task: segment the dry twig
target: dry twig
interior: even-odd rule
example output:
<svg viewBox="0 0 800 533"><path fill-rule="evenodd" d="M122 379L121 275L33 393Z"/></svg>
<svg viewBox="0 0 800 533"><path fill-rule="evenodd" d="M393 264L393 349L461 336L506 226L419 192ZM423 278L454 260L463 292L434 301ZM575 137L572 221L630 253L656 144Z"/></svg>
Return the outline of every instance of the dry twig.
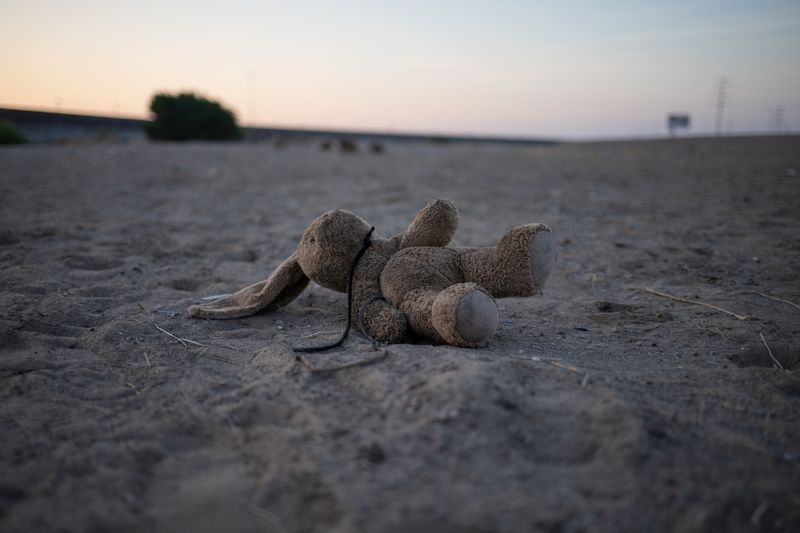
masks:
<svg viewBox="0 0 800 533"><path fill-rule="evenodd" d="M266 521L266 524L279 533L286 533L287 529L283 526L279 517L273 512L267 509L251 504L248 509L251 514Z"/></svg>
<svg viewBox="0 0 800 533"><path fill-rule="evenodd" d="M536 356L532 356L530 357L512 357L512 359L522 361L547 364L577 373L583 373L586 372L572 365L559 362L559 358L551 358ZM584 378L588 379L588 372Z"/></svg>
<svg viewBox="0 0 800 533"><path fill-rule="evenodd" d="M784 368L780 362L776 359L772 352L763 335L763 333L758 334L760 335L761 339L767 350L770 356L780 370L784 370Z"/></svg>
<svg viewBox="0 0 800 533"><path fill-rule="evenodd" d="M800 305L791 301L784 299L772 296L762 292L754 290L746 292L751 292L759 295L766 298L770 299L790 305L800 310Z"/></svg>
<svg viewBox="0 0 800 533"><path fill-rule="evenodd" d="M201 347L206 347L215 346L224 348L235 351L242 351L237 348L231 346L215 343L210 343L208 344L199 342L186 338L179 337L167 331L156 324L154 324L155 328L180 342L182 344L187 347L189 343L190 344Z"/></svg>
<svg viewBox="0 0 800 533"><path fill-rule="evenodd" d="M676 296L649 288L641 288L645 291L659 296L668 298L680 302L704 306L724 313L732 316L740 320L750 320L749 316L738 314L715 305L697 300L693 300Z"/></svg>
<svg viewBox="0 0 800 533"><path fill-rule="evenodd" d="M751 522L755 527L760 527L760 521L763 515L769 507L768 502L762 501L757 508L756 508L751 516Z"/></svg>
<svg viewBox="0 0 800 533"><path fill-rule="evenodd" d="M583 372L583 371L576 367L568 364L561 363L557 361L546 361L551 365L560 368L568 370L572 372L579 373Z"/></svg>
<svg viewBox="0 0 800 533"><path fill-rule="evenodd" d="M337 330L332 330L334 331L317 331L303 336L304 339L306 339L314 337L321 334L328 335L338 334L341 332Z"/></svg>
<svg viewBox="0 0 800 533"><path fill-rule="evenodd" d="M162 328L157 324L154 324L154 327L160 331L166 334L174 339L178 341L186 347L188 347L188 346L184 339L181 338L167 331Z"/></svg>
<svg viewBox="0 0 800 533"><path fill-rule="evenodd" d="M314 365L305 357L301 354L296 355L296 359L300 362L312 373L321 373L334 372L354 367L365 366L384 359L388 354L387 350L383 349L378 355L368 358L337 366L329 367L318 367Z"/></svg>
<svg viewBox="0 0 800 533"><path fill-rule="evenodd" d="M713 327L704 326L699 323L695 323L695 325L698 329L702 330L706 330L721 336L722 337L728 340L732 340L730 336L726 335L719 330L712 328Z"/></svg>

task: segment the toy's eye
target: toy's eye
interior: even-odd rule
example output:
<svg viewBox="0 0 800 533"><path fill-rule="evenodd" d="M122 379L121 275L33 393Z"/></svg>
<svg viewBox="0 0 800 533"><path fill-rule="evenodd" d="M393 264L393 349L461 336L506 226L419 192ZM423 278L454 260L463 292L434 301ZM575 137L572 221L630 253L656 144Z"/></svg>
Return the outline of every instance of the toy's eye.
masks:
<svg viewBox="0 0 800 533"><path fill-rule="evenodd" d="M315 243L315 239L314 237L310 237L308 240L308 242L312 244Z"/></svg>

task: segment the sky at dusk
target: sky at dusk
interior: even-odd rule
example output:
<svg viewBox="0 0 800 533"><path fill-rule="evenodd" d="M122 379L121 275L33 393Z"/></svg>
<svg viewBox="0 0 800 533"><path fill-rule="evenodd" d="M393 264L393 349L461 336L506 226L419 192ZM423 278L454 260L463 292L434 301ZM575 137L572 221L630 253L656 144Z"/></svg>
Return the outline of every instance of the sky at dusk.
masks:
<svg viewBox="0 0 800 533"><path fill-rule="evenodd" d="M715 127L715 84L721 75L731 80L724 127L731 132L766 132L776 128L776 110L781 106L783 128L800 132L800 0L635 2L631 1L555 2L513 1L236 1L18 1L0 0L0 106L145 117L154 92L192 90L222 102L246 125L577 138L648 136L663 134L667 112L691 113L694 133L707 133Z"/></svg>

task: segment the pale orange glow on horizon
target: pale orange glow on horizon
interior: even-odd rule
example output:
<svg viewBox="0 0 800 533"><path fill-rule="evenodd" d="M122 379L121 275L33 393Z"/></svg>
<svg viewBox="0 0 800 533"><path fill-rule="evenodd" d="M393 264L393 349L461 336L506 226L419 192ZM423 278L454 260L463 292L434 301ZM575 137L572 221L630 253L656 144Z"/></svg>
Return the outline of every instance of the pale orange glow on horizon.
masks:
<svg viewBox="0 0 800 533"><path fill-rule="evenodd" d="M733 3L723 10L681 2L668 6L619 1L566 7L533 7L524 2L500 2L493 6L477 2L406 3L390 7L373 3L305 3L294 7L280 3L145 2L108 4L97 2L1 2L0 106L70 110L100 114L146 117L149 99L158 91L192 90L223 102L246 124L298 127L570 137L645 135L664 132L664 115L672 110L692 113L697 133L712 129L714 80L728 74L734 85L727 123L734 131L767 131L772 108L783 105L789 127L800 128L800 71L794 64L800 48L800 4L789 2Z"/></svg>

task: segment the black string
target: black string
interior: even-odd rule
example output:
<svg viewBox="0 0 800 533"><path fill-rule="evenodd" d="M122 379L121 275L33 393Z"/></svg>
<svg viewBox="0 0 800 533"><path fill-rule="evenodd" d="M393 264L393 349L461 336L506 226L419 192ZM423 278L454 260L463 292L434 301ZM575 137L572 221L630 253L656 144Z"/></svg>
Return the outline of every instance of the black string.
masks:
<svg viewBox="0 0 800 533"><path fill-rule="evenodd" d="M361 258L371 244L371 236L375 228L371 227L364 239L362 247L354 259L348 276L347 291L348 304L347 309L347 319L346 326L339 340L334 343L322 346L304 347L294 347L293 352L307 353L325 351L340 346L348 336L352 321L351 317L352 313L352 287L354 272Z"/></svg>

